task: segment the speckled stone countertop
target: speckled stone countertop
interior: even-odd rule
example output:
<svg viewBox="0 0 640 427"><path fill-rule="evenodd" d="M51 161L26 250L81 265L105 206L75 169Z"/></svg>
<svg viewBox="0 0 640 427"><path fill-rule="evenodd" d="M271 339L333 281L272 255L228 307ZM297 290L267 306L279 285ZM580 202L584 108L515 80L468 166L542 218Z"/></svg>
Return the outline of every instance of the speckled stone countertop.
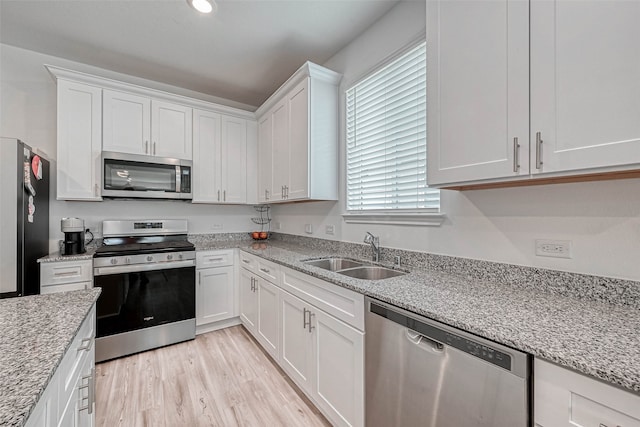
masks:
<svg viewBox="0 0 640 427"><path fill-rule="evenodd" d="M274 240L262 249L253 249L251 245L236 245L245 251L380 300L487 338L640 394L640 310L631 305L616 305L601 301L543 292L539 289L514 286L437 271L413 268L408 275L377 281L355 279L302 263L306 259L329 256L354 256Z"/></svg>
<svg viewBox="0 0 640 427"><path fill-rule="evenodd" d="M0 300L0 426L23 426L30 415L61 361L63 356L100 293L100 288L23 297Z"/></svg>
<svg viewBox="0 0 640 427"><path fill-rule="evenodd" d="M38 260L39 263L57 262L69 261L88 260L92 260L96 249L95 247L90 247L92 248L87 248L86 252L82 254L72 255L63 255L58 252L52 253L46 256L39 259Z"/></svg>

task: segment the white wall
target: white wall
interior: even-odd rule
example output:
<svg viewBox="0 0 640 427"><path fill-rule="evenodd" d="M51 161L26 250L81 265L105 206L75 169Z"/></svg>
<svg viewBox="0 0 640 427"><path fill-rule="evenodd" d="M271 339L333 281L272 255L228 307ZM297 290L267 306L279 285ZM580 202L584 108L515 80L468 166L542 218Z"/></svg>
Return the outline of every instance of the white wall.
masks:
<svg viewBox="0 0 640 427"><path fill-rule="evenodd" d="M577 272L640 280L640 269L637 264L640 259L640 179L624 180L460 192L443 191L441 205L446 217L445 223L439 227L345 224L342 219L343 202L314 202L291 205L276 205L273 210L274 222L281 224L283 233L305 235L305 223L313 224L315 237L361 242L366 230L379 235L382 246L399 248ZM377 23L328 61L325 66L344 74L342 88L353 83L395 52L415 39L418 34L425 34L425 2L401 2ZM573 241L573 259L537 258L534 253L534 240L550 238ZM325 225L335 225L337 234L330 236L325 234ZM341 136L340 154L344 153L344 140ZM344 193L344 175L340 190Z"/></svg>
<svg viewBox="0 0 640 427"><path fill-rule="evenodd" d="M31 51L0 44L0 136L19 138L40 151L52 162L52 172L56 169L56 84L42 64L49 64L155 88L218 103L225 101L214 97L114 73ZM189 232L197 233L250 231L255 227L250 218L256 214L250 206L192 205L186 202L168 201L132 201L112 200L101 202L68 202L55 200L55 173L51 173L52 197L50 209L50 230L51 250L57 249L57 241L63 237L60 227L60 218L67 216L75 216L85 219L85 226L101 233L99 227L102 220L129 218L189 218ZM239 107L236 103L229 101L225 105Z"/></svg>

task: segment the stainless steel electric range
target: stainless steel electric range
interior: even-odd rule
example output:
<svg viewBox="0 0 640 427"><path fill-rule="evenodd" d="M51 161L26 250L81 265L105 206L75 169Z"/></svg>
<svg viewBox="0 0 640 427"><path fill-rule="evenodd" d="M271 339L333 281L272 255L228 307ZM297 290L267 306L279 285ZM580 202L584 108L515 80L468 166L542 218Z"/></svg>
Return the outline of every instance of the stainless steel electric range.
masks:
<svg viewBox="0 0 640 427"><path fill-rule="evenodd" d="M187 240L187 220L125 220L125 221L103 221L103 244L94 254L94 286L103 288L97 304L96 362L107 360L195 338L195 246Z"/></svg>

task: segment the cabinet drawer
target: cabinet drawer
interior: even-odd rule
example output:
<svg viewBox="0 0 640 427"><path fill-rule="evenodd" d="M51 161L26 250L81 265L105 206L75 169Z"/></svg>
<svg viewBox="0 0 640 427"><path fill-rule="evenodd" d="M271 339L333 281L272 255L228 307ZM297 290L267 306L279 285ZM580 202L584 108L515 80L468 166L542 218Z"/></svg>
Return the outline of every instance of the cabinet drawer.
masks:
<svg viewBox="0 0 640 427"><path fill-rule="evenodd" d="M310 276L282 266L281 271L281 287L300 298L361 331L364 331L364 296L352 291L331 283Z"/></svg>
<svg viewBox="0 0 640 427"><path fill-rule="evenodd" d="M92 266L92 260L85 260L81 261L67 261L43 263L40 264L40 270L41 286L53 285L88 281L92 281L93 277Z"/></svg>
<svg viewBox="0 0 640 427"><path fill-rule="evenodd" d="M258 258L252 255L246 253L242 251L240 251L240 267L241 267L253 272L256 272L258 267Z"/></svg>
<svg viewBox="0 0 640 427"><path fill-rule="evenodd" d="M596 380L586 376L539 359L535 359L534 372L534 413L535 423L543 427L560 426L593 427L640 427L640 396Z"/></svg>
<svg viewBox="0 0 640 427"><path fill-rule="evenodd" d="M256 273L263 278L271 283L278 284L279 265L269 261L263 260L265 259L258 258L257 263L257 269Z"/></svg>
<svg viewBox="0 0 640 427"><path fill-rule="evenodd" d="M41 294L49 294L59 292L71 291L76 290L82 290L89 289L93 287L93 281L85 281L83 282L79 282L67 284L53 285L45 285L41 286Z"/></svg>
<svg viewBox="0 0 640 427"><path fill-rule="evenodd" d="M228 250L204 251L198 251L196 254L196 269L216 267L229 266L233 265L233 248Z"/></svg>

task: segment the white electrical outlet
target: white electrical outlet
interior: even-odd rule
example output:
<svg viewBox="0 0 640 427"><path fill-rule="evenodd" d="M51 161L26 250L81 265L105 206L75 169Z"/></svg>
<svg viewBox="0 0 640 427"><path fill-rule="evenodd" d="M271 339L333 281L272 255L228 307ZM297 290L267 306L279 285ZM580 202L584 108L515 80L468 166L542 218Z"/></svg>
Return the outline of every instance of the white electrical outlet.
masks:
<svg viewBox="0 0 640 427"><path fill-rule="evenodd" d="M305 232L308 234L313 234L313 228L312 224L305 224Z"/></svg>
<svg viewBox="0 0 640 427"><path fill-rule="evenodd" d="M535 252L537 256L549 257L564 258L571 258L571 241L567 240L545 240L539 239L535 241Z"/></svg>
<svg viewBox="0 0 640 427"><path fill-rule="evenodd" d="M325 234L330 235L334 235L335 233L335 226L333 225L326 225L325 230Z"/></svg>

